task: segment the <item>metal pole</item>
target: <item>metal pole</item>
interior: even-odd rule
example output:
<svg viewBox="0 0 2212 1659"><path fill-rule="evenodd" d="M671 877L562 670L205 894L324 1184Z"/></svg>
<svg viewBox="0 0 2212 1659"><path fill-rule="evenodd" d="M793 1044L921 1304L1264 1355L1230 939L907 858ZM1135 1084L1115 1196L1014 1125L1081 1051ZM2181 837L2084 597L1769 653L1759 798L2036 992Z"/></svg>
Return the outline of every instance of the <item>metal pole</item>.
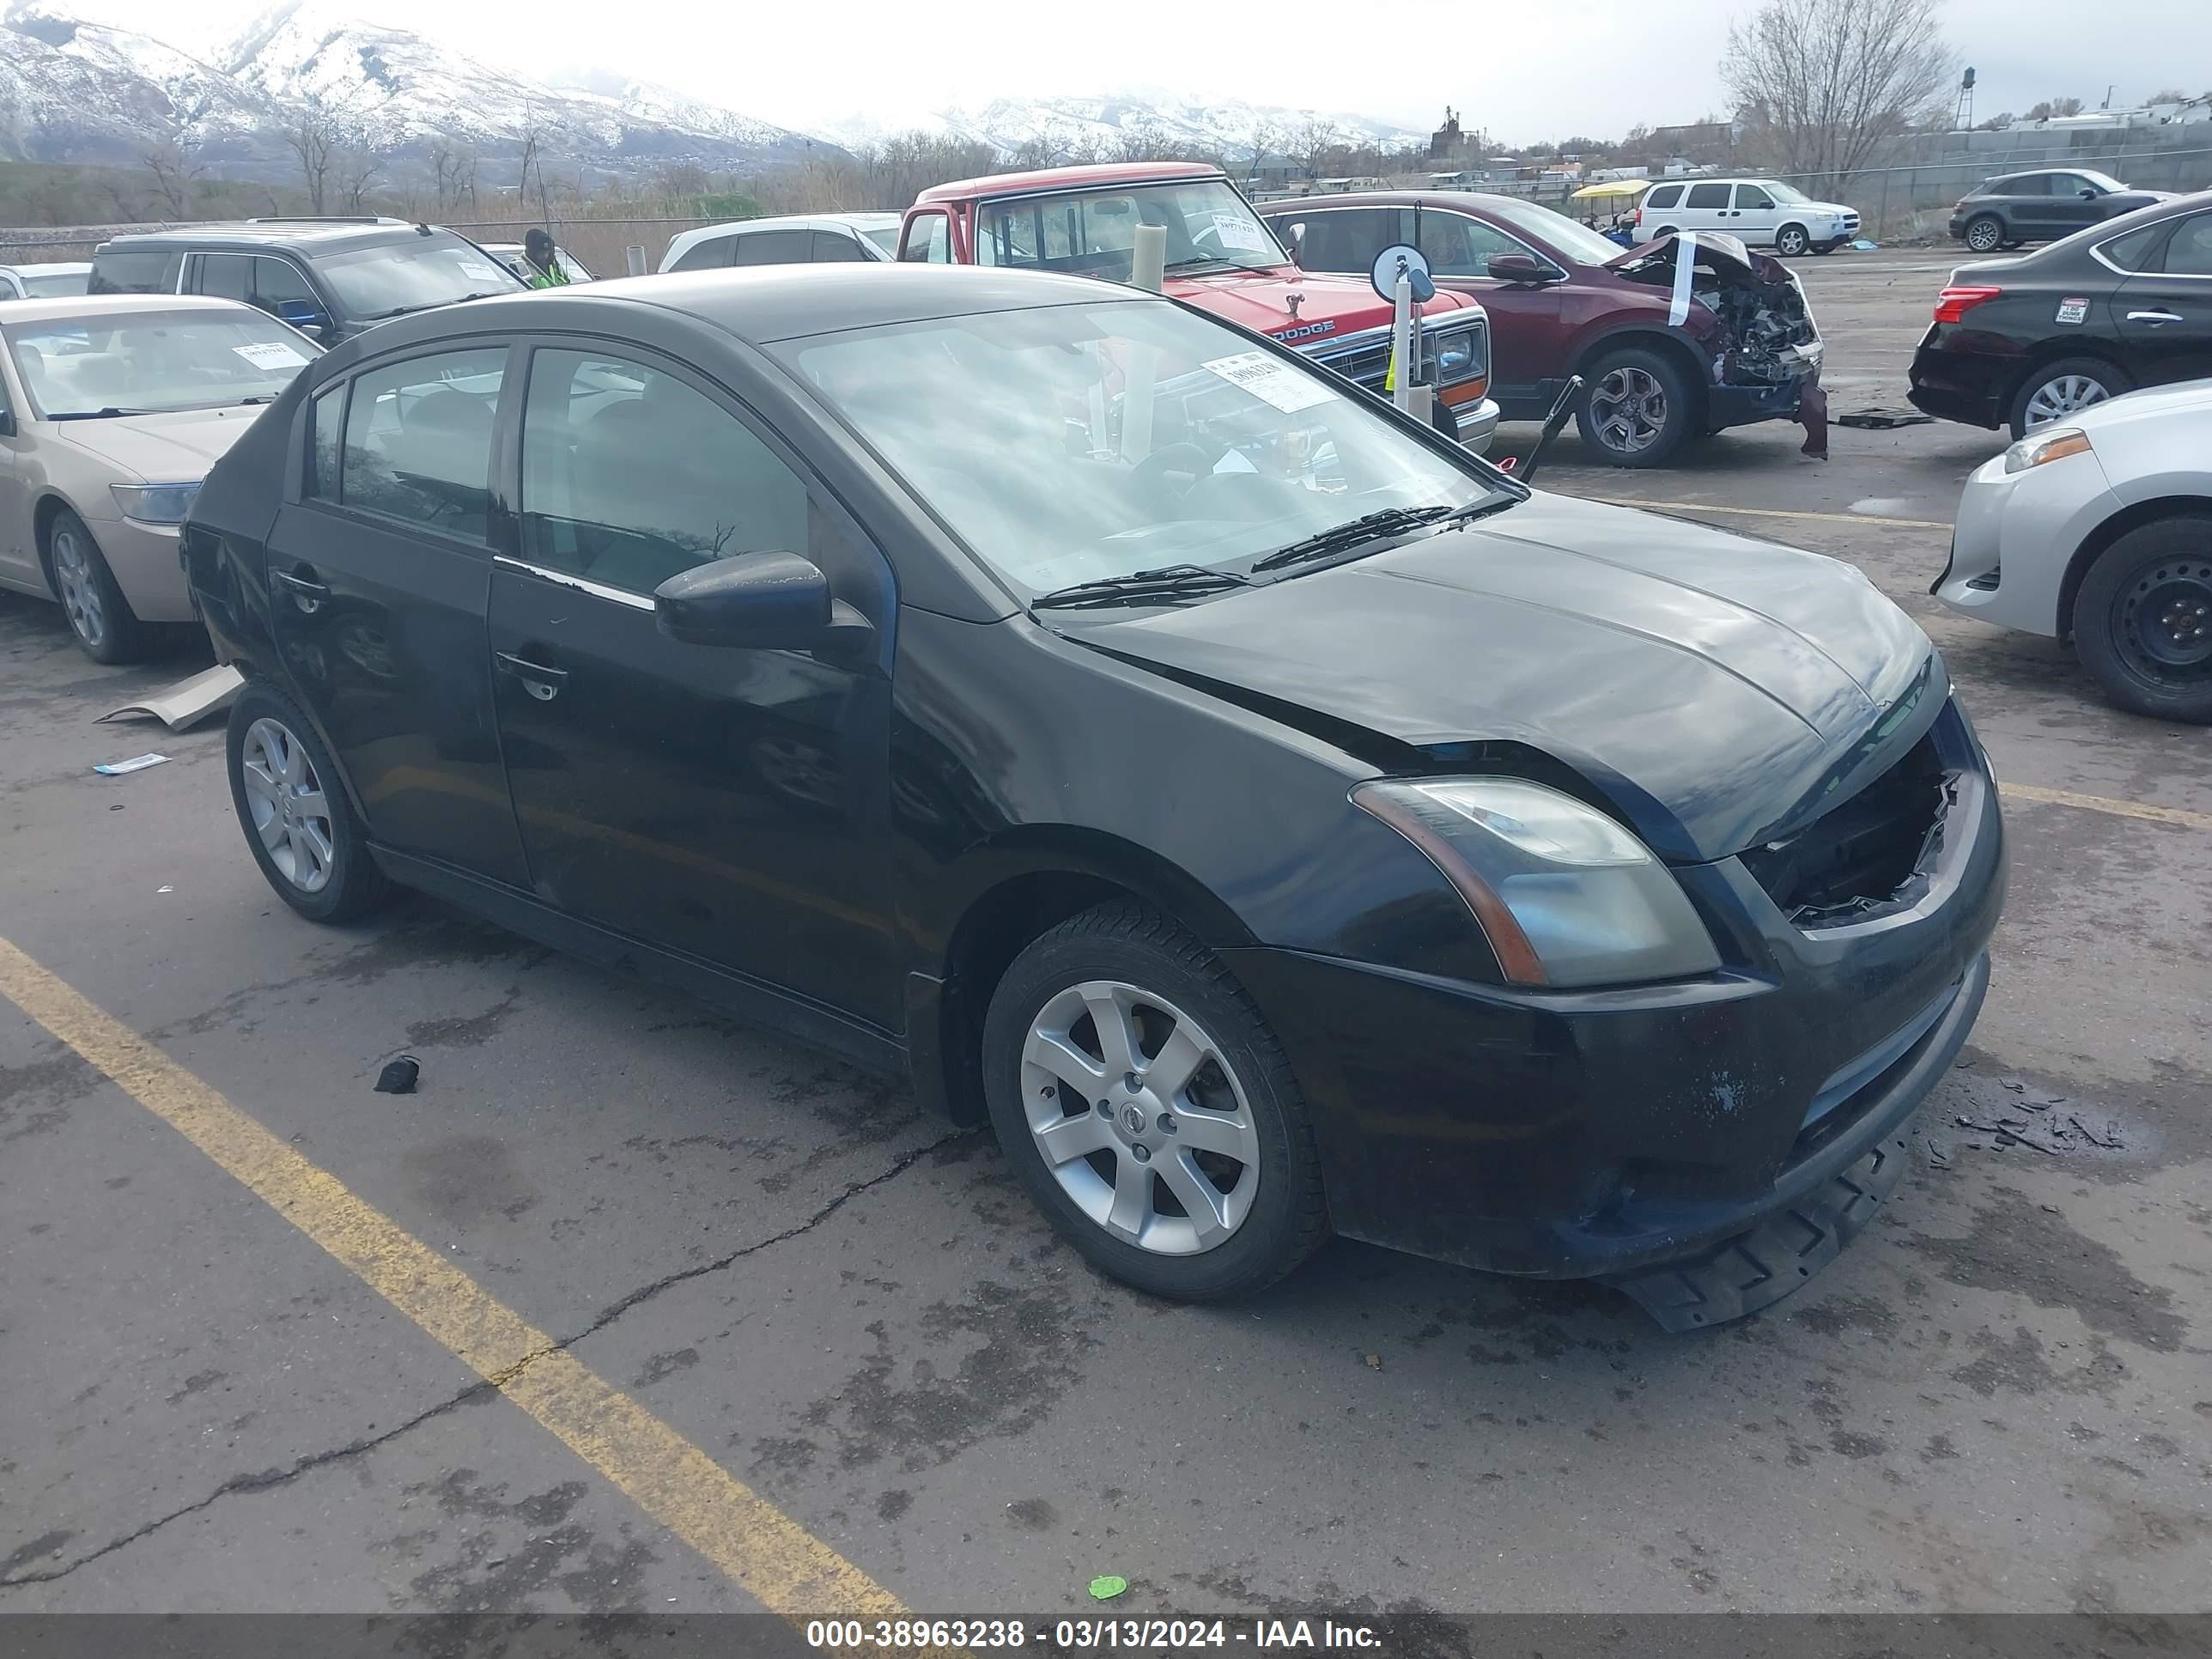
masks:
<svg viewBox="0 0 2212 1659"><path fill-rule="evenodd" d="M1417 362L1413 354L1412 291L1409 276L1402 267L1395 281L1395 289L1391 364L1394 374L1393 398L1399 410L1411 411L1413 383L1417 369Z"/></svg>

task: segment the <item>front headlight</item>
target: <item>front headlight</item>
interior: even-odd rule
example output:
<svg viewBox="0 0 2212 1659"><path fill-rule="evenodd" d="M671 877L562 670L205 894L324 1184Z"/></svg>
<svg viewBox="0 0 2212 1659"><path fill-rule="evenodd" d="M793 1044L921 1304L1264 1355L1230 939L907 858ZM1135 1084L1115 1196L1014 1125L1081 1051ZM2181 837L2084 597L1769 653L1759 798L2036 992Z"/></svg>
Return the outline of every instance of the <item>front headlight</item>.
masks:
<svg viewBox="0 0 2212 1659"><path fill-rule="evenodd" d="M1435 346L1438 381L1449 381L1462 379L1478 371L1481 366L1478 330L1469 328L1439 335Z"/></svg>
<svg viewBox="0 0 2212 1659"><path fill-rule="evenodd" d="M2069 427L2055 427L2031 434L2009 447L2003 453L2004 471L2008 475L2020 473L2070 455L2091 453L2093 448L2088 434L2080 429Z"/></svg>
<svg viewBox="0 0 2212 1659"><path fill-rule="evenodd" d="M201 487L199 481L181 483L133 484L112 483L110 489L125 517L143 522L166 526L181 524Z"/></svg>
<svg viewBox="0 0 2212 1659"><path fill-rule="evenodd" d="M1353 803L1401 832L1428 857L1467 901L1509 981L1518 985L1577 988L1674 978L1711 972L1721 965L1711 937L1673 876L1633 835L1601 812L1547 786L1508 778L1469 777L1362 784L1351 794Z"/></svg>

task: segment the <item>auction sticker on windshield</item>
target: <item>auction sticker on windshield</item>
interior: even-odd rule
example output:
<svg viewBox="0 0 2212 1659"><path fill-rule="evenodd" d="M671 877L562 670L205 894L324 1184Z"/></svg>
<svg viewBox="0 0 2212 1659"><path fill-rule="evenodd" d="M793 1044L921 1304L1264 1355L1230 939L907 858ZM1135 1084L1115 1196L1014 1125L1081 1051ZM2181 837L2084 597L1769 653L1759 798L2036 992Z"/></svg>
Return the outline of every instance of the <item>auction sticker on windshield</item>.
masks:
<svg viewBox="0 0 2212 1659"><path fill-rule="evenodd" d="M1335 399L1336 394L1316 378L1302 374L1256 350L1203 362L1205 369L1287 414Z"/></svg>
<svg viewBox="0 0 2212 1659"><path fill-rule="evenodd" d="M264 369L302 367L308 360L291 344L279 341L233 346L233 351L254 367Z"/></svg>
<svg viewBox="0 0 2212 1659"><path fill-rule="evenodd" d="M1273 252L1265 234L1255 222L1241 214L1216 213L1212 217L1218 240L1224 249L1263 253Z"/></svg>

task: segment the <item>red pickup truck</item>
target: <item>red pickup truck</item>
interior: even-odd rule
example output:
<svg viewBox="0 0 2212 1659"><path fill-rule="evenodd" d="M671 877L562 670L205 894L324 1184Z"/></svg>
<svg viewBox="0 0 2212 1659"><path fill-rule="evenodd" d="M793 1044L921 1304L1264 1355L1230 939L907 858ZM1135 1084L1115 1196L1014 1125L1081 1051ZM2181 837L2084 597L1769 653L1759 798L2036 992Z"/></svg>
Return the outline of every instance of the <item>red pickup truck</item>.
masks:
<svg viewBox="0 0 2212 1659"><path fill-rule="evenodd" d="M1129 278L1136 226L1161 225L1166 233L1164 287L1168 293L1244 327L1271 336L1381 396L1389 367L1392 309L1364 279L1301 271L1224 173L1199 163L1146 163L1075 167L990 176L943 185L924 191L905 215L898 257L901 260L1044 269L1125 281ZM1487 395L1490 365L1487 319L1480 304L1465 295L1440 291L1422 311L1425 378L1437 386L1433 416L1439 428L1479 453L1488 447L1499 416Z"/></svg>

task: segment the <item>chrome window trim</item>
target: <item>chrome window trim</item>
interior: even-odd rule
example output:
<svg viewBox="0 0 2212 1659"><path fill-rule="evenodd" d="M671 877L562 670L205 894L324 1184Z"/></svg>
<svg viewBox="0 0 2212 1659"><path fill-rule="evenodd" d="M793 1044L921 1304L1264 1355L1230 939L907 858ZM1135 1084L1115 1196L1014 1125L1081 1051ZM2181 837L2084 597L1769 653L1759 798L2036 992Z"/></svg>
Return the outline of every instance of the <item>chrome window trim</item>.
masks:
<svg viewBox="0 0 2212 1659"><path fill-rule="evenodd" d="M2156 280L2212 282L2212 273L2170 272L2133 270L2120 265L2104 253L2106 246L2150 227L2138 226L2091 244L2091 258L2124 279L2141 276ZM2152 222L2156 225L2175 224L2211 210L2200 208L2176 214L2172 219Z"/></svg>
<svg viewBox="0 0 2212 1659"><path fill-rule="evenodd" d="M649 598L539 565L501 552L493 556L494 566L523 573L585 594L647 612L655 611L654 601Z"/></svg>

